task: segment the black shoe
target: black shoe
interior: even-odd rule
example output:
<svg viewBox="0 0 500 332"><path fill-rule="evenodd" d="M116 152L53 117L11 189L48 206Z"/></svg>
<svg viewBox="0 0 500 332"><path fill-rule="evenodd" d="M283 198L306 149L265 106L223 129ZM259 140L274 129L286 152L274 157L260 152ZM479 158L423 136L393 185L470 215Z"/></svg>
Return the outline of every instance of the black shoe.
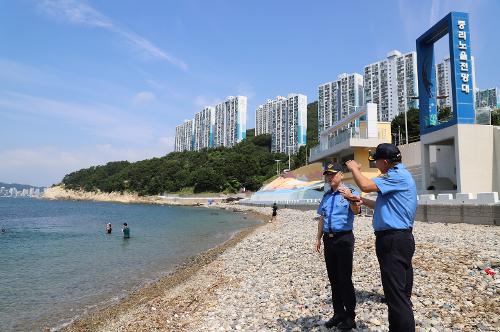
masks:
<svg viewBox="0 0 500 332"><path fill-rule="evenodd" d="M350 317L347 317L344 321L340 322L337 326L338 329L343 330L350 330L354 328L356 328L356 323L354 319Z"/></svg>
<svg viewBox="0 0 500 332"><path fill-rule="evenodd" d="M340 323L345 319L345 316L340 314L334 314L334 316L324 324L325 327L329 329L333 327L338 325Z"/></svg>

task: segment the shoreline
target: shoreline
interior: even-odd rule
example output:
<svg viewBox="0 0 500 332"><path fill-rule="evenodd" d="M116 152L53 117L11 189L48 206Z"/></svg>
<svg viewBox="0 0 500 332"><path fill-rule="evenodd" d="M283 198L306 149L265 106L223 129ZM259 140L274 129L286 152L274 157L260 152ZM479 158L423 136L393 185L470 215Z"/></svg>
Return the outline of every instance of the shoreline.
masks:
<svg viewBox="0 0 500 332"><path fill-rule="evenodd" d="M267 223L269 216L253 211L246 211L238 209L233 205L226 204L222 205L215 205L207 208L226 210L236 213L242 213L246 215L250 215L253 219L260 221L259 224L237 231L228 239L219 245L187 258L185 261L174 267L172 271L167 274L145 284L138 286L125 296L117 300L109 302L102 307L96 303L88 313L86 308L81 315L77 316L69 322L57 327L44 328L43 331L70 331L74 332L93 331L97 330L106 322L131 308L143 305L158 296L159 293L167 291L182 284L186 280L195 275L198 271L214 261L223 253L228 249L233 247L252 234L259 228L263 226Z"/></svg>
<svg viewBox="0 0 500 332"><path fill-rule="evenodd" d="M220 247L218 252L205 261L201 258L184 274L180 274L176 280L163 279L144 290L144 297L140 290L120 304L92 315L83 316L63 331L234 331L326 331L323 325L332 315L331 293L323 255L312 250L317 227L315 211L279 209L277 222L263 224L233 240L230 245ZM500 328L500 229L493 226L461 224L425 223L416 221L414 231L416 250L413 260L414 282L412 298L417 331L440 331L473 330L494 331ZM383 293L375 250L371 218L360 217L355 220L355 246L353 276L357 299L356 316L359 331L388 331L387 305L382 301ZM265 221L269 218L270 209L242 206L227 206L237 211L262 213ZM497 273L493 277L483 270L490 265Z"/></svg>
<svg viewBox="0 0 500 332"><path fill-rule="evenodd" d="M60 185L48 188L47 188L41 199L54 200L94 201L99 202L110 202L128 204L153 204L162 205L185 206L193 206L208 205L208 199L213 201L213 205L226 203L225 200L231 196L229 195L217 197L211 197L202 195L198 196L194 195L190 196L141 196L131 193L121 193L113 192L109 193L101 192L95 192L79 191L67 189Z"/></svg>

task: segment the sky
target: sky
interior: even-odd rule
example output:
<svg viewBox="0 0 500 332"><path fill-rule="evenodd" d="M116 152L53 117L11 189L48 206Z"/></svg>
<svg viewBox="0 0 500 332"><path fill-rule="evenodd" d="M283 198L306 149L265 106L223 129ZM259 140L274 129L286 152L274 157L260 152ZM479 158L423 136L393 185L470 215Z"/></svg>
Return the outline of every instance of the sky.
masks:
<svg viewBox="0 0 500 332"><path fill-rule="evenodd" d="M389 51L395 49L405 52L415 51L415 39L450 11L464 11L470 14L471 48L476 60L476 81L479 88L500 87L500 28L498 22L499 0L413 0L363 1L218 0L146 1L117 0L111 1L73 0L6 0L0 2L0 152L0 181L45 186L60 182L64 175L82 168L119 160L135 161L167 155L174 147L175 127L208 105L214 105L232 94L248 96L247 129L255 126L255 109L267 99L291 93L306 94L309 102L317 100L317 85L336 79L340 73L362 72L365 65L384 59Z"/></svg>

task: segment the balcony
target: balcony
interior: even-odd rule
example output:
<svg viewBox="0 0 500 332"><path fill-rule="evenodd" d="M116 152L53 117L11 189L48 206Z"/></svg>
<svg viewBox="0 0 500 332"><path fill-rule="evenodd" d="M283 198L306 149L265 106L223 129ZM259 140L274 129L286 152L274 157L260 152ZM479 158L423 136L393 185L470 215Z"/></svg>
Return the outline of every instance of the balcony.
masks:
<svg viewBox="0 0 500 332"><path fill-rule="evenodd" d="M317 146L311 149L309 161L314 162L327 158L330 156L337 154L344 150L348 150L357 147L367 147L365 148L375 147L379 144L384 143L390 143L391 141L390 123L379 123L377 127L377 137L368 137L368 129L361 123L361 127L354 127L348 128L337 135L332 137L329 137L327 143L322 142Z"/></svg>
<svg viewBox="0 0 500 332"><path fill-rule="evenodd" d="M390 123L377 123L377 104L368 103L367 105L353 112L320 133L320 145L311 150L309 160L312 162L327 159L333 155L353 150L353 148L370 148L375 147L381 143L387 143L391 141Z"/></svg>

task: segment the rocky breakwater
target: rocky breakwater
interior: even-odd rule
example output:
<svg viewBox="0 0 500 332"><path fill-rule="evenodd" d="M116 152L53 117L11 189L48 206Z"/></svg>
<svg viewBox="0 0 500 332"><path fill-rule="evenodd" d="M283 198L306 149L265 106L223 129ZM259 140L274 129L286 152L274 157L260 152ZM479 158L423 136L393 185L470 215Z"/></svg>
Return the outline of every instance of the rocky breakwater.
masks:
<svg viewBox="0 0 500 332"><path fill-rule="evenodd" d="M332 316L330 292L323 255L312 251L317 225L315 211L279 210L278 221L258 228L254 233L220 255L216 260L205 266L182 284L158 294L100 324L99 329L105 331L173 330L182 331L326 331L322 324ZM462 224L416 223L415 227L416 252L414 258L414 277L413 300L417 331L500 331L500 281L498 270L500 255L500 227ZM374 246L374 236L369 218L356 218L355 233L356 238L353 273L357 302L357 325L359 331L388 331L387 313ZM237 207L242 210L250 209L269 214L269 209L246 207Z"/></svg>
<svg viewBox="0 0 500 332"><path fill-rule="evenodd" d="M160 198L151 196L138 196L137 194L123 193L118 193L114 192L108 193L98 191L96 192L80 191L63 188L65 187L61 185L55 186L46 189L43 195L43 198L48 199L56 199L79 200L87 200L108 202L131 203L160 203L164 202Z"/></svg>

